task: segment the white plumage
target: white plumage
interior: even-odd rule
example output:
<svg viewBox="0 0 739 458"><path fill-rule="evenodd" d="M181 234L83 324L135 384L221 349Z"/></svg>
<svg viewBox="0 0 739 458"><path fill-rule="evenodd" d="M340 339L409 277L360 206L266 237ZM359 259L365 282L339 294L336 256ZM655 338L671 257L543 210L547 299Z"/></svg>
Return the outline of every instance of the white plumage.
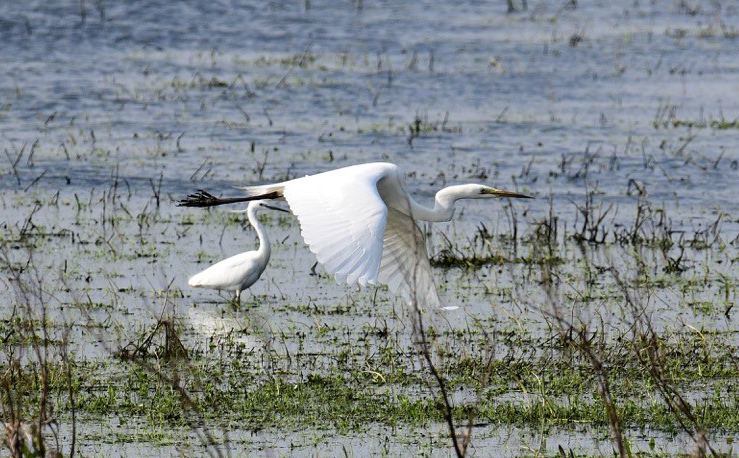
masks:
<svg viewBox="0 0 739 458"><path fill-rule="evenodd" d="M453 217L455 203L458 199L503 197L526 198L530 196L475 184L452 186L442 189L436 194L434 208L425 207L415 202L406 189L404 175L396 165L388 163L369 163L347 167L275 184L245 187L246 197L220 199L201 191L180 203L186 206L211 206L250 200L284 198L299 221L303 238L320 263L341 283L365 285L379 283L388 285L391 292L419 305L441 306L434 282L423 234L416 224L416 220L435 222L448 221Z"/></svg>
<svg viewBox="0 0 739 458"><path fill-rule="evenodd" d="M257 219L256 214L257 209L262 207L285 211L285 210L269 206L261 201L251 201L246 210L249 222L257 232L260 244L258 250L241 253L223 260L215 264L190 278L188 282L189 286L199 288L207 288L221 290L235 291L236 302L240 301L241 292L251 286L258 280L268 264L271 252L271 248L269 240L264 229Z"/></svg>

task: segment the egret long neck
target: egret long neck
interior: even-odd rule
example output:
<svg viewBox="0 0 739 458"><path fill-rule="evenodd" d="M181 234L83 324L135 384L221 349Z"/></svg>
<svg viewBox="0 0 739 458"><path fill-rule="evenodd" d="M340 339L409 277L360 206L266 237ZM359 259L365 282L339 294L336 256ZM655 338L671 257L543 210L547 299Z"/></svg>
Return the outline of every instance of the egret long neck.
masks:
<svg viewBox="0 0 739 458"><path fill-rule="evenodd" d="M271 254L271 246L267 235L263 227L259 221L256 214L256 208L252 207L249 207L247 214L250 223L257 233L260 245L257 251L259 259L263 261L265 265L268 261Z"/></svg>
<svg viewBox="0 0 739 458"><path fill-rule="evenodd" d="M410 199L411 212L413 217L420 220L432 222L443 222L451 220L455 210L454 205L457 199L464 197L458 191L455 186L450 186L437 192L435 196L435 203L433 208L429 208L419 204L412 199Z"/></svg>

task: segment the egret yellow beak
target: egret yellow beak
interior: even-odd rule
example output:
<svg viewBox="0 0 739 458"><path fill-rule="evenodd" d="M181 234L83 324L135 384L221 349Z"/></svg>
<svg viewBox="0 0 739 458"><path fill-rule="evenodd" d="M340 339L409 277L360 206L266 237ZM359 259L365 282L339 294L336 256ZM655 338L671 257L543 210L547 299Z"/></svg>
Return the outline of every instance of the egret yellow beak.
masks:
<svg viewBox="0 0 739 458"><path fill-rule="evenodd" d="M274 210L284 212L289 213L289 211L285 209L278 207L264 204L263 207Z"/></svg>
<svg viewBox="0 0 739 458"><path fill-rule="evenodd" d="M490 187L487 187L482 189L482 194L489 194L499 198L532 198L534 197L525 194L503 190L498 189Z"/></svg>

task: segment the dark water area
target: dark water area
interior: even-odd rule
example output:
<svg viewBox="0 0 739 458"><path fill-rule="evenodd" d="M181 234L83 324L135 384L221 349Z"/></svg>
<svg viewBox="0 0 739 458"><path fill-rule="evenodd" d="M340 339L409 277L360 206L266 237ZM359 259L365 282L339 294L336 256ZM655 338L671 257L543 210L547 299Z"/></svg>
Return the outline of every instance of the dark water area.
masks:
<svg viewBox="0 0 739 458"><path fill-rule="evenodd" d="M564 199L583 193L584 180L574 177L580 162L594 162L588 178L610 197L622 197L629 178L642 181L655 199L698 203L710 197L712 205L733 206L735 129L711 129L711 121L734 121L737 115L736 7L697 5L695 12L677 2L588 2L571 9L557 2L538 2L519 14L506 14L506 2L450 4L431 2L337 4L311 1L246 4L211 2L118 2L3 3L1 7L3 138L10 153L38 140L32 169L19 168L26 184L47 169L38 186L59 187L63 177L82 189L97 184L117 166L121 177L147 182L163 173L168 191L180 193L192 189L191 173L205 162L212 170L208 177L211 188L301 174L367 161L387 159L432 180L440 170L462 182L472 167L492 171L489 181L508 186L515 176L519 187ZM263 151L270 151L262 180L249 172ZM409 127L417 116L428 130L409 143ZM564 157L574 160L571 169L553 176ZM68 162L60 144L74 150L81 160ZM703 128L673 127L674 121L707 125ZM429 195L433 189L418 178L417 191ZM3 181L3 188L13 190L13 179ZM248 154L253 142L257 157Z"/></svg>

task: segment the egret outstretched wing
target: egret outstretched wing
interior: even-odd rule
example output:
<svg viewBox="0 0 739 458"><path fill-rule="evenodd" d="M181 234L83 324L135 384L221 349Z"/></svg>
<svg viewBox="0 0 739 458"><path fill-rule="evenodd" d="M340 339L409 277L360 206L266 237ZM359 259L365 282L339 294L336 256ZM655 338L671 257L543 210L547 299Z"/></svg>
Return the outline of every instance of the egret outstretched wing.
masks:
<svg viewBox="0 0 739 458"><path fill-rule="evenodd" d="M298 218L304 240L329 273L335 274L337 281L352 284L358 283L363 286L377 283L383 249L383 237L387 220L388 209L378 191L377 182L383 177L383 173L368 173L370 169L357 168L353 170L341 169L343 173L328 172L286 182L282 192L292 211Z"/></svg>
<svg viewBox="0 0 739 458"><path fill-rule="evenodd" d="M388 213L388 218L385 230L383 251L379 277L380 283L387 284L390 291L419 306L442 307L436 288L430 263L428 257L425 242L425 238L416 223L410 216L391 208Z"/></svg>

